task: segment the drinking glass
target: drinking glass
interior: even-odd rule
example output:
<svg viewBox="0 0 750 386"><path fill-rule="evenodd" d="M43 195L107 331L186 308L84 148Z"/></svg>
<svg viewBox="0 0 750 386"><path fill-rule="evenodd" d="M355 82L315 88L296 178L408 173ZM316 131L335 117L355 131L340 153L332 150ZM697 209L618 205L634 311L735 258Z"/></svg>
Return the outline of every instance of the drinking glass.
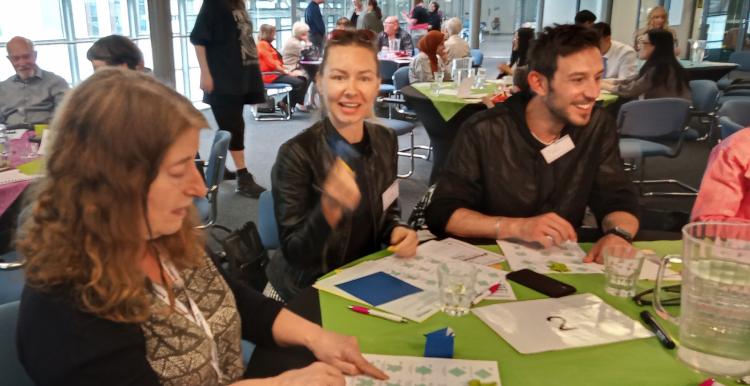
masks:
<svg viewBox="0 0 750 386"><path fill-rule="evenodd" d="M471 303L476 296L475 288L477 273L477 269L472 263L462 263L457 262L449 264L443 263L438 267L438 282L440 294L441 307L442 311L451 316L462 316L468 314Z"/></svg>
<svg viewBox="0 0 750 386"><path fill-rule="evenodd" d="M475 77L475 81L474 88L483 88L485 83L486 77L486 69L484 68L477 68Z"/></svg>
<svg viewBox="0 0 750 386"><path fill-rule="evenodd" d="M432 86L432 92L434 95L438 95L444 79L444 73L440 71L433 73L434 79L434 81L431 86Z"/></svg>
<svg viewBox="0 0 750 386"><path fill-rule="evenodd" d="M636 291L636 285L638 280L645 256L643 252L629 245L616 245L603 248L603 252L605 264L605 291L613 296L624 297L631 297L635 295Z"/></svg>

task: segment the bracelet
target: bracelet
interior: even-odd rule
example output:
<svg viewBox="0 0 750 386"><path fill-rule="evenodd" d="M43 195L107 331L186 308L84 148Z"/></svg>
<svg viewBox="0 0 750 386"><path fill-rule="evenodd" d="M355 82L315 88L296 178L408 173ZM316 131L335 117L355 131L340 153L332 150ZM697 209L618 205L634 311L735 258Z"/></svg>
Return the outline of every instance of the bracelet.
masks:
<svg viewBox="0 0 750 386"><path fill-rule="evenodd" d="M500 231L500 224L501 220L499 217L494 224L495 234L495 240L499 240L501 238L499 237Z"/></svg>

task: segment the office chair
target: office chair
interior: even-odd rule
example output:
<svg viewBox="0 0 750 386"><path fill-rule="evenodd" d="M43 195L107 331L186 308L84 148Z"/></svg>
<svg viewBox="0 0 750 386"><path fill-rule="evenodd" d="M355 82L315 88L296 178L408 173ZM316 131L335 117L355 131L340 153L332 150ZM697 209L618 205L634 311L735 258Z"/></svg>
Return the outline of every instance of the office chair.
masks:
<svg viewBox="0 0 750 386"><path fill-rule="evenodd" d="M194 203L198 209L202 223L202 225L197 226L198 229L204 229L216 226L216 221L218 213L218 204L219 186L223 180L226 161L231 135L228 131L222 130L218 130L215 135L208 161L205 164L206 183L208 190L206 197L195 198ZM221 227L228 231L228 229Z"/></svg>

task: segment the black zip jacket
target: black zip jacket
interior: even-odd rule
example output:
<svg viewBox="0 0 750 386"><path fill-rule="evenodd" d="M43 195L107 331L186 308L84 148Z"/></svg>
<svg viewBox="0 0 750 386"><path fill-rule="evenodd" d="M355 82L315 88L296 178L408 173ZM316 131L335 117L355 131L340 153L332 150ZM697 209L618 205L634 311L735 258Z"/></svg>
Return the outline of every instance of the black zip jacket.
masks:
<svg viewBox="0 0 750 386"><path fill-rule="evenodd" d="M437 235L445 235L446 224L456 209L465 208L491 216L530 217L554 211L577 228L581 226L586 206L590 207L599 222L608 214L615 211L624 211L639 217L639 207L636 190L625 171L619 151L619 138L616 127L603 108L595 107L588 125L580 127L564 126L561 136L570 135L575 148L548 165L540 152L545 146L532 136L525 119L525 109L532 96L527 93L519 93L491 109L474 115L463 124L449 155L425 215L430 230Z"/></svg>
<svg viewBox="0 0 750 386"><path fill-rule="evenodd" d="M320 203L320 190L336 157L330 145L330 138L340 136L326 118L283 144L279 150L272 172L272 191L281 247L279 252L271 260L266 270L269 280L279 294L287 301L322 275L361 256L345 256L352 232L356 232L361 221L371 221L373 244L388 243L392 229L397 225L402 225L398 200L383 210L382 193L396 180L397 168L397 138L392 130L365 121L365 130L370 142L362 155L362 162L369 191L363 198L368 197L372 219L354 219L346 214L335 229L331 229L323 214Z"/></svg>

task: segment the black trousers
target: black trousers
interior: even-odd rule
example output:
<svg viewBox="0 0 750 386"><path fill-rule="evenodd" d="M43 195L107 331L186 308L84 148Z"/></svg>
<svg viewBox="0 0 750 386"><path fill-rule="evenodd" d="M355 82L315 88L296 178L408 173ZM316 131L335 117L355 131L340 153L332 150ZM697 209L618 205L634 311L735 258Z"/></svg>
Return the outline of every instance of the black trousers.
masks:
<svg viewBox="0 0 750 386"><path fill-rule="evenodd" d="M288 75L279 75L272 83L284 83L288 84L292 87L292 91L290 93L290 100L291 104L290 108L296 106L296 104L304 105L304 99L307 88L307 82L305 78L296 76Z"/></svg>
<svg viewBox="0 0 750 386"><path fill-rule="evenodd" d="M219 129L229 131L232 136L230 141L229 150L232 151L240 151L244 150L244 138L245 124L243 114L244 103L240 100L230 103L215 104L211 105L211 109L218 124Z"/></svg>

